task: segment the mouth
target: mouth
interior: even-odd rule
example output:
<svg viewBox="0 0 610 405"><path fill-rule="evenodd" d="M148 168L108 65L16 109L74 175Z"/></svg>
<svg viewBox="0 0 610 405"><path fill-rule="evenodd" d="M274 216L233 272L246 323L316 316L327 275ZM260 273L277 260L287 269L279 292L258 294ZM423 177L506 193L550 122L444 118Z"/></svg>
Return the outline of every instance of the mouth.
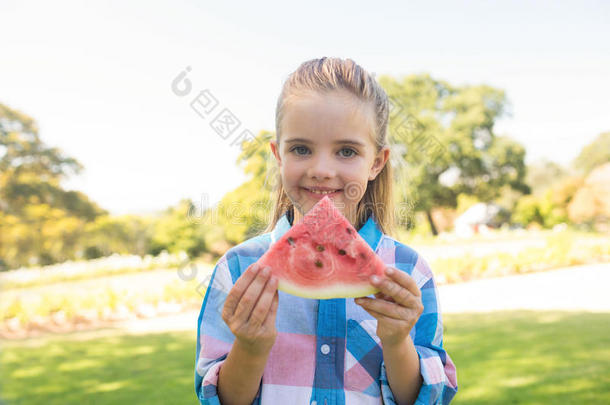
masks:
<svg viewBox="0 0 610 405"><path fill-rule="evenodd" d="M324 190L318 189L314 189L302 188L308 195L313 197L316 198L321 198L325 196L333 197L341 193L343 189L336 189L334 190L330 189Z"/></svg>

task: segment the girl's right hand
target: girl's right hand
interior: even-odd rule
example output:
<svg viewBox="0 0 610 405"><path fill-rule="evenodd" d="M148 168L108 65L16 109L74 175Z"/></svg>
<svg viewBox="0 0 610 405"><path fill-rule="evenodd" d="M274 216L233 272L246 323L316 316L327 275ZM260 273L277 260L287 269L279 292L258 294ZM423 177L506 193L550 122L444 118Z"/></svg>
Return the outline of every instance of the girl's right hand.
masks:
<svg viewBox="0 0 610 405"><path fill-rule="evenodd" d="M275 341L277 334L275 323L279 299L277 288L278 280L274 277L270 277L270 268L262 268L255 262L241 275L228 294L222 312L222 317L239 343L253 355L268 354Z"/></svg>

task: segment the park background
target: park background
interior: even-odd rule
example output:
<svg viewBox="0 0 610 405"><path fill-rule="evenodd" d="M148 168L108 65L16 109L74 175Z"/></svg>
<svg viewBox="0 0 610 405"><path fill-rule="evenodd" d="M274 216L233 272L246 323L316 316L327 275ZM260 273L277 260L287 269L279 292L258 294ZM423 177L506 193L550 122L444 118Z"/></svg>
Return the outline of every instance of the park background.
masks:
<svg viewBox="0 0 610 405"><path fill-rule="evenodd" d="M599 287L610 269L610 53L607 44L610 7L604 2L468 2L308 3L295 9L281 3L227 4L191 1L147 3L7 2L0 4L2 47L0 74L0 398L7 403L196 403L193 384L197 312L215 262L230 247L261 232L268 222L277 173L267 142L274 134L275 103L284 79L305 60L326 56L350 58L372 72L391 98L392 161L396 174L397 238L422 254L430 263L440 289L445 329L444 345L457 366L459 388L455 404L523 403L585 403L610 401L609 300ZM527 293L528 277L543 273L548 275L534 305ZM483 297L485 280L509 288L512 296ZM571 286L556 281L567 270L575 282Z"/></svg>

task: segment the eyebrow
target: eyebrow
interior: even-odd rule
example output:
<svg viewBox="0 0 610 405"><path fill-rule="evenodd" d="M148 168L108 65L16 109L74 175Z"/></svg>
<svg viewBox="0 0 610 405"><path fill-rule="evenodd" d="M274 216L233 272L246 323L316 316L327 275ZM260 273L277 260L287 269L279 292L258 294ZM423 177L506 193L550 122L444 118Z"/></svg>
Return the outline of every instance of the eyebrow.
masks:
<svg viewBox="0 0 610 405"><path fill-rule="evenodd" d="M338 140L333 143L338 144L349 144L364 147L365 145L361 142L348 139L344 139L342 140ZM313 143L309 140L304 138L294 138L290 139L284 141L287 143L305 143L309 144Z"/></svg>

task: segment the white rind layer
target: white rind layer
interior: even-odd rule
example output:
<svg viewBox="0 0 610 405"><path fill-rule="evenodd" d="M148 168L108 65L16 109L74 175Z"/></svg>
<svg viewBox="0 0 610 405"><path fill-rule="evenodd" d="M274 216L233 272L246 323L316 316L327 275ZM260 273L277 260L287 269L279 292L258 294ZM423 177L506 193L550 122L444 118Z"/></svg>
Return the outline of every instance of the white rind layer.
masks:
<svg viewBox="0 0 610 405"><path fill-rule="evenodd" d="M351 284L336 284L323 288L308 288L296 285L285 280L280 279L278 283L278 289L287 293L305 298L318 299L345 298L349 298L364 297L378 292L379 290L374 287L369 283Z"/></svg>

